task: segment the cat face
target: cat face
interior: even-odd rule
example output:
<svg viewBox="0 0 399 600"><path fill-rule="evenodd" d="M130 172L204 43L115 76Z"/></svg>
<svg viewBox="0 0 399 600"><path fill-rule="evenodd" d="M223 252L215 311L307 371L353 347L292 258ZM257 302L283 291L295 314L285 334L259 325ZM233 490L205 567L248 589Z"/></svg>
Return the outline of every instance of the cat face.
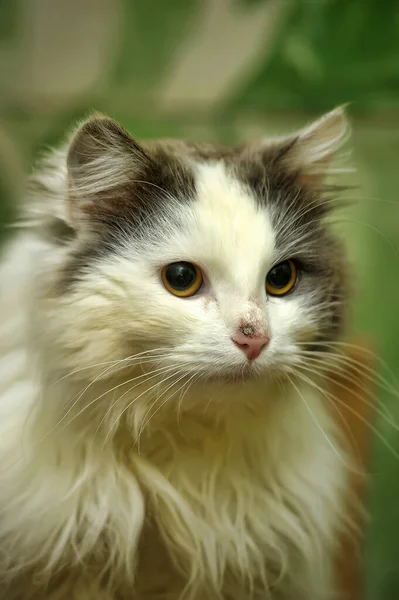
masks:
<svg viewBox="0 0 399 600"><path fill-rule="evenodd" d="M76 367L104 364L134 356L141 365L173 368L178 374L201 378L234 379L282 375L296 365L304 352L335 338L342 330L346 295L346 268L342 250L324 222L331 202L322 180L332 153L340 146L348 129L340 108L296 136L233 148L219 148L176 142L138 144L114 122L98 117L83 125L74 138L69 151L69 221L75 235L68 241L58 279L56 305L57 323L62 324L56 336L59 344Z"/></svg>

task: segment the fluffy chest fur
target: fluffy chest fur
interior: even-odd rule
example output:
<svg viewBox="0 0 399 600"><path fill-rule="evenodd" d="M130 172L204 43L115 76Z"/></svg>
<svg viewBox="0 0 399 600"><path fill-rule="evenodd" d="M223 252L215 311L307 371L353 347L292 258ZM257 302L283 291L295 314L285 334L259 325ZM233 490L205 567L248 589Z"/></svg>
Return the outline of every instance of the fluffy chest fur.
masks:
<svg viewBox="0 0 399 600"><path fill-rule="evenodd" d="M24 577L11 585L9 598L42 598L46 588L51 599L69 597L82 585L82 599L107 598L230 598L239 599L272 597L277 598L330 598L330 559L336 548L338 533L346 526L344 509L347 462L335 426L321 400L310 389L300 389L308 408L295 393L276 396L270 406L245 415L233 403L239 401L232 392L217 400L233 404L231 415L216 426L209 416L198 420L184 414L167 428L161 416L142 437L140 454L131 436L126 440L126 431L120 432L112 449L102 447L102 438L93 444L96 429L76 430L73 438L64 428L47 436L44 428L26 428L35 401L32 383L21 369L8 384L7 403L19 406L19 416L2 438L2 543L6 553L2 561L2 573L25 572ZM94 579L81 584L82 565L92 568ZM102 392L107 400L107 388L98 387L92 401ZM24 424L24 448L18 434ZM260 396L264 394L261 381L257 385ZM17 397L23 385L23 402Z"/></svg>
<svg viewBox="0 0 399 600"><path fill-rule="evenodd" d="M93 571L94 581L88 583L82 598L97 598L101 591L105 598L230 598L239 599L272 597L277 598L329 598L332 591L330 576L330 559L336 548L338 534L346 524L343 509L345 497L346 459L330 416L313 392L303 389L309 412L294 394L275 398L276 403L286 403L254 415L240 415L216 427L208 420L193 420L183 415L179 425L165 430L158 421L143 437L140 455L121 433L114 451L84 442L77 433L71 448L71 437L59 433L56 445L50 437L38 446L37 439L24 439L31 454L15 464L16 458L21 456L21 448L10 436L2 441L2 448L12 466L2 476L4 484L1 493L3 546L8 553L2 564L6 572L16 568L29 573L34 564L36 586L26 585L26 597L42 598L46 587L51 599L58 598L58 589L65 589L65 597L73 593L82 576L81 561ZM17 585L15 594L25 593L26 575Z"/></svg>
<svg viewBox="0 0 399 600"><path fill-rule="evenodd" d="M221 444L221 432L215 440L211 432L201 431L208 438L207 442L189 450L185 444L174 453L172 461L162 467L162 476L149 475L139 467L139 471L145 478L141 481L148 493L150 511L181 577L188 596L215 598L219 596L237 598L291 597L328 597L332 592L329 557L334 553L337 540L332 531L338 532L346 524L342 513L345 483L344 455L337 456L315 428L312 418L287 407L284 416L278 415L280 435L265 435L266 421L269 430L275 415L269 413L262 424L250 418L226 433L226 437ZM308 400L320 423L338 449L336 433L328 417L310 394ZM146 570L152 584L153 554L148 552ZM301 428L301 435L292 427L292 418ZM251 440L242 435L248 427L251 431ZM320 452L314 453L316 439Z"/></svg>

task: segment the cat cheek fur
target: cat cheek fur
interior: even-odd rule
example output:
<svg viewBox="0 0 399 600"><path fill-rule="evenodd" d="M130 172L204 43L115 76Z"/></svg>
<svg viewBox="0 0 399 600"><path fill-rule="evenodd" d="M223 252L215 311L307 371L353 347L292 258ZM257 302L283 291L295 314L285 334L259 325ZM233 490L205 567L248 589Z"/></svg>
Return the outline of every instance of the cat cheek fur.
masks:
<svg viewBox="0 0 399 600"><path fill-rule="evenodd" d="M39 176L28 202L25 229L5 251L0 266L0 593L10 600L157 600L164 594L172 600L260 600L269 596L284 600L327 600L334 592L329 572L339 533L348 526L344 505L349 460L340 434L329 412L323 389L294 376L291 369L304 359L300 349L320 343L327 362L326 345L340 336L347 297L345 253L324 222L334 189L323 184L330 159L346 139L348 130L343 110L339 108L294 136L231 148L172 141L137 143L112 120L97 116L81 126L65 149L55 153ZM246 359L230 340L242 318L250 318L269 330L271 342L256 362L256 377L233 381L208 376L240 370ZM197 296L184 301L162 288L161 267L176 260L191 260L203 270L207 285ZM266 298L265 278L270 267L296 254L306 267L296 289L285 298Z"/></svg>

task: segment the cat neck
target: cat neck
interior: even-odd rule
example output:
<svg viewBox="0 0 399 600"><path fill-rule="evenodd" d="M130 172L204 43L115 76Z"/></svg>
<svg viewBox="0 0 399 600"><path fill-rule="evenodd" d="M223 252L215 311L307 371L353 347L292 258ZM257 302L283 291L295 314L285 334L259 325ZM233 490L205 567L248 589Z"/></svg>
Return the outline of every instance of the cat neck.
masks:
<svg viewBox="0 0 399 600"><path fill-rule="evenodd" d="M41 402L41 409L37 421L41 430L40 437L44 436L60 447L70 448L71 438L75 447L98 454L113 452L124 460L136 455L160 464L184 454L225 455L242 452L258 438L265 438L265 431L270 440L281 431L292 429L291 421L299 418L306 410L294 387L274 384L264 379L243 382L200 382L192 386L182 399L180 392L168 397L167 401L153 397L151 401L143 401L145 386L138 387L129 394L125 394L126 388L113 381L112 385L108 382L80 383L73 386L65 380L61 382L51 390L51 398L47 392Z"/></svg>

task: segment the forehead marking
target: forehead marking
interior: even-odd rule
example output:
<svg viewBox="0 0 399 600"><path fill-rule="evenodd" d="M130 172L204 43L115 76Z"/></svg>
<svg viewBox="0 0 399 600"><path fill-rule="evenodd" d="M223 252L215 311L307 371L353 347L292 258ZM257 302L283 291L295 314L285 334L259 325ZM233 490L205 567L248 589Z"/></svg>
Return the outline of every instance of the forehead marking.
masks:
<svg viewBox="0 0 399 600"><path fill-rule="evenodd" d="M204 237L203 242L204 248L208 244L209 249L216 246L223 252L229 255L230 263L233 258L236 262L234 269L239 269L244 259L247 269L249 258L255 263L270 260L274 251L275 237L272 225L266 207L260 207L252 193L234 176L233 172L228 170L223 162L198 164L197 170L196 191L196 201L194 205L194 213L199 227Z"/></svg>

